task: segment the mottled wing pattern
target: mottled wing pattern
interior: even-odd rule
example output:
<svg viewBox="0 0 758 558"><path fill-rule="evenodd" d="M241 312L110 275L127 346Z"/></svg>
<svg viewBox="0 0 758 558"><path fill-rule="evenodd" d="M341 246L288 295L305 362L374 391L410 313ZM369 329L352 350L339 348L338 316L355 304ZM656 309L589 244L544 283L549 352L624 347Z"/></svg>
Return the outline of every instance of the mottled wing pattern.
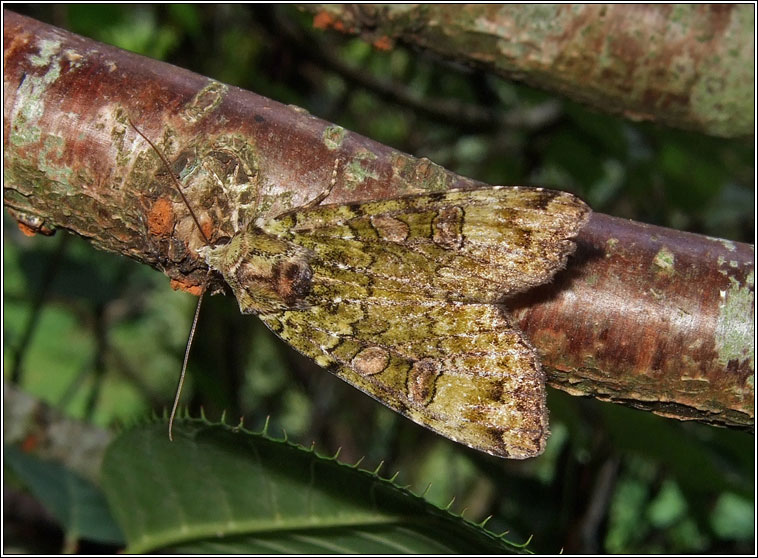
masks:
<svg viewBox="0 0 758 558"><path fill-rule="evenodd" d="M426 303L407 301L391 304L385 299L370 299L318 304L307 310L292 310L260 316L271 329L301 352L349 383L402 414L442 435L480 450L503 457L522 458L542 453L547 432L547 416L545 404L544 377L535 354L498 305L432 301ZM351 285L332 286L329 291L351 290Z"/></svg>
<svg viewBox="0 0 758 558"><path fill-rule="evenodd" d="M539 189L496 187L413 196L359 204L318 206L290 212L240 234L229 245L210 250L209 264L224 273L244 312L254 312L285 341L349 383L424 426L454 440L495 455L514 458L532 457L543 450L547 434L544 377L536 354L499 303L504 296L550 280L574 248L573 238L588 219L588 206L570 194Z"/></svg>
<svg viewBox="0 0 758 558"><path fill-rule="evenodd" d="M496 187L403 197L368 203L340 205L324 205L289 213L267 222L263 227L266 232L292 241L312 251L323 264L338 273L343 267L364 275L363 283L371 282L374 291L385 291L389 298L411 293L433 299L484 302L497 302L506 295L548 282L575 249L573 238L588 219L590 211L587 205L570 193L534 188Z"/></svg>
<svg viewBox="0 0 758 558"><path fill-rule="evenodd" d="M548 281L575 248L572 239L586 220L589 208L571 194L526 188L488 188L351 205L323 206L287 214L264 225L265 231L310 250L313 275L308 310L291 310L260 316L273 331L343 379L420 424L461 443L500 456L522 458L542 453L547 433L544 376L535 353L497 302L505 295Z"/></svg>

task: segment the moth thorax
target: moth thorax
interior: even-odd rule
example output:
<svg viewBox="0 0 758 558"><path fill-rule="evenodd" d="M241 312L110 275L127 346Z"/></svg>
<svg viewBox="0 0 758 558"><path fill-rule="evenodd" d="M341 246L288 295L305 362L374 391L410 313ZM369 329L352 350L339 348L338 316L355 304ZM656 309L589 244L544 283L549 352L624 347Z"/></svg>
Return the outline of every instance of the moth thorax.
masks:
<svg viewBox="0 0 758 558"><path fill-rule="evenodd" d="M277 294L286 304L289 307L301 306L305 297L309 294L311 290L312 270L308 262L301 258L293 258L279 260L273 267L272 272L272 282Z"/></svg>
<svg viewBox="0 0 758 558"><path fill-rule="evenodd" d="M229 280L244 312L260 313L291 308L302 308L305 304L304 299L311 291L312 270L306 259L299 256L282 254L274 256L251 256L247 259L239 261L230 271L233 275Z"/></svg>
<svg viewBox="0 0 758 558"><path fill-rule="evenodd" d="M273 237L261 231L254 229L236 236L228 244L212 248L207 259L211 267L221 272L233 291L243 313L261 314L273 311L306 307L305 297L312 291L312 270L305 251L284 240Z"/></svg>

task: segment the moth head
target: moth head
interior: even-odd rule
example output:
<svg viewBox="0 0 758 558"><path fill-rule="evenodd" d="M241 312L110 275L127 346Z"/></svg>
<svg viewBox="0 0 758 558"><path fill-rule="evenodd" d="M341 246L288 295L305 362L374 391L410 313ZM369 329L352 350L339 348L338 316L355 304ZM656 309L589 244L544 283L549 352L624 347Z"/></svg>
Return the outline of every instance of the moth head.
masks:
<svg viewBox="0 0 758 558"><path fill-rule="evenodd" d="M211 268L221 273L233 291L243 313L265 314L271 312L289 309L301 309L308 306L307 298L311 291L313 273L305 250L288 242L265 233L259 229L252 228L247 231L234 236L229 243L219 246L209 246L199 250Z"/></svg>

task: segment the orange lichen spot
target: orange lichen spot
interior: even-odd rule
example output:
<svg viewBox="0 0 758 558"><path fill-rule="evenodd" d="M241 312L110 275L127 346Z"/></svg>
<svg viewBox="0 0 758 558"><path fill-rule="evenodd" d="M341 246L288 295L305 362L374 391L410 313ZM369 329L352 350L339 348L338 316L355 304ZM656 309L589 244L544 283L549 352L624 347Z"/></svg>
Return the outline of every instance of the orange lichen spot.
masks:
<svg viewBox="0 0 758 558"><path fill-rule="evenodd" d="M385 35L378 38L374 40L372 44L377 50L386 51L391 50L394 46L394 41L389 37Z"/></svg>
<svg viewBox="0 0 758 558"><path fill-rule="evenodd" d="M174 218L173 209L170 201L166 198L161 198L156 201L151 208L148 217L148 227L151 234L158 236L170 236L173 230L174 222Z"/></svg>
<svg viewBox="0 0 758 558"><path fill-rule="evenodd" d="M204 290L202 285L189 284L177 279L170 279L170 285L173 290L178 290L186 292L196 296L200 296Z"/></svg>
<svg viewBox="0 0 758 558"><path fill-rule="evenodd" d="M317 13L314 17L313 24L314 28L321 29L327 29L332 28L339 31L345 31L345 27L342 21L338 20L331 14L325 11Z"/></svg>
<svg viewBox="0 0 758 558"><path fill-rule="evenodd" d="M20 231L26 236L31 237L36 235L37 234L37 230L36 230L30 226L24 223L19 221L17 225Z"/></svg>
<svg viewBox="0 0 758 558"><path fill-rule="evenodd" d="M213 223L209 221L205 221L207 222L202 223L202 230L205 236L205 238L211 238L213 231Z"/></svg>

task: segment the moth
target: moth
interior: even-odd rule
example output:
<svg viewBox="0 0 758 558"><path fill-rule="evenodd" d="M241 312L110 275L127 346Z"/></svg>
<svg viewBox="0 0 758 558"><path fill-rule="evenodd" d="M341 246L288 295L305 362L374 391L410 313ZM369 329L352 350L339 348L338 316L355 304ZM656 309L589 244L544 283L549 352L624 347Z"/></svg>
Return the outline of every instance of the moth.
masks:
<svg viewBox="0 0 758 558"><path fill-rule="evenodd" d="M236 297L241 313L257 315L275 334L321 366L397 412L443 436L495 456L520 459L541 454L548 435L548 415L545 399L545 377L536 351L515 324L502 302L510 295L550 281L575 249L574 239L589 218L590 208L573 194L537 188L499 186L413 195L365 203L320 204L336 181L336 164L330 188L308 205L247 226L224 245L208 245L200 251L211 271L220 273ZM163 160L196 223L200 226L165 156L132 124Z"/></svg>

